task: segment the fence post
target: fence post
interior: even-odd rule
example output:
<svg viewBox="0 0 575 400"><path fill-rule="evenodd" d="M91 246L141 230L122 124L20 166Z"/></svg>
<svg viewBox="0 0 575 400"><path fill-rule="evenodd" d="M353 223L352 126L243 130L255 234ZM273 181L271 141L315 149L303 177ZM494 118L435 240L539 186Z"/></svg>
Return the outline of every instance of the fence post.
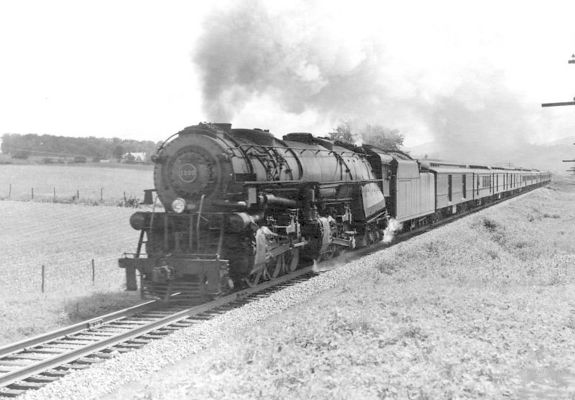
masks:
<svg viewBox="0 0 575 400"><path fill-rule="evenodd" d="M80 197L79 194L79 189L77 189L76 194L76 198L78 201Z"/></svg>
<svg viewBox="0 0 575 400"><path fill-rule="evenodd" d="M94 286L95 283L95 263L94 259L91 260L92 270L92 282Z"/></svg>
<svg viewBox="0 0 575 400"><path fill-rule="evenodd" d="M34 189L32 186L31 191L31 198L33 201L34 197Z"/></svg>
<svg viewBox="0 0 575 400"><path fill-rule="evenodd" d="M53 191L53 200L55 203L56 199L56 189L54 186Z"/></svg>
<svg viewBox="0 0 575 400"><path fill-rule="evenodd" d="M103 200L103 187L101 187L100 194L101 194L100 199L102 202Z"/></svg>
<svg viewBox="0 0 575 400"><path fill-rule="evenodd" d="M10 200L11 196L12 186L10 182L9 186L9 190L8 197Z"/></svg>
<svg viewBox="0 0 575 400"><path fill-rule="evenodd" d="M45 289L45 265L42 265L41 274L41 292L44 293Z"/></svg>

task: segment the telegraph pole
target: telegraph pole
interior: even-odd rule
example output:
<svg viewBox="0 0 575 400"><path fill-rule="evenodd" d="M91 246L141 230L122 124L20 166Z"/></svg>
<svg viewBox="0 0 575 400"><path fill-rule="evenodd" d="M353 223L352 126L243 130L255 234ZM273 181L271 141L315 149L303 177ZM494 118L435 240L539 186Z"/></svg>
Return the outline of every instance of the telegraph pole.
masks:
<svg viewBox="0 0 575 400"><path fill-rule="evenodd" d="M575 105L575 99L574 97L574 101L564 102L546 103L542 103L541 106L543 107L547 107L566 106ZM575 54L573 54L568 62L570 64L575 64ZM571 172L575 175L575 167L573 167L569 169L566 171ZM574 160L561 160L564 162L575 162L575 158Z"/></svg>
<svg viewBox="0 0 575 400"><path fill-rule="evenodd" d="M566 170L569 172L573 172L574 175L575 173L575 167L571 167L573 168ZM561 160L564 162L575 162L575 159L571 160Z"/></svg>
<svg viewBox="0 0 575 400"><path fill-rule="evenodd" d="M544 103L540 105L543 107L549 107L562 106L566 106L575 105L575 99L574 97L574 101L562 102L548 103ZM568 62L570 64L575 64L575 54L573 54Z"/></svg>

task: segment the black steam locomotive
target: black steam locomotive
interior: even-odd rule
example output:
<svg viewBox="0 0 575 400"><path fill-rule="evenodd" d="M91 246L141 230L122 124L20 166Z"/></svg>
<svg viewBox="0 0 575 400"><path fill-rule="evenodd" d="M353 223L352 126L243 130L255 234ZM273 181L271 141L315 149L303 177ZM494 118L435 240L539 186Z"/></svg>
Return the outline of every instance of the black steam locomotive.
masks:
<svg viewBox="0 0 575 400"><path fill-rule="evenodd" d="M128 290L137 290L136 270L140 276L140 286L143 296L167 299L175 292L179 298L205 300L228 292L235 287L253 286L295 270L300 265L336 256L341 250L366 246L381 240L392 218L401 223L406 230L430 223L444 216L542 184L549 180L549 174L534 170L510 169L438 163L423 164L399 151L389 151L366 145L360 147L304 133L290 133L281 140L262 129L232 129L231 124L201 124L184 129L166 140L153 157L155 189L146 191L147 200L155 192L163 207L163 211L136 212L130 219L131 226L140 232L137 252L120 259L120 267L125 268Z"/></svg>

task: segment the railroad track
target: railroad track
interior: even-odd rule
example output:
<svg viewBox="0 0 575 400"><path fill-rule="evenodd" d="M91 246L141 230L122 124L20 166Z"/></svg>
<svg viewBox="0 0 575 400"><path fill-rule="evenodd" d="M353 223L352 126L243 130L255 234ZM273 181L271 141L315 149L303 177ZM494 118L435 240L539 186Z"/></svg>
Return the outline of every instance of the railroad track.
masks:
<svg viewBox="0 0 575 400"><path fill-rule="evenodd" d="M106 360L117 354L140 348L154 340L162 338L175 331L201 322L257 299L267 296L271 293L305 280L316 274L312 265L251 288L245 289L204 304L188 307L177 304L167 305L158 301L151 301L36 337L12 344L0 348L0 398L16 397L27 391L37 389L62 377L74 370L89 368L91 364ZM446 218L431 225L422 227L397 235L392 244L396 244L479 211L510 198L509 197ZM380 243L370 247L357 250L348 261L352 261L391 245ZM510 197L529 193L525 191Z"/></svg>
<svg viewBox="0 0 575 400"><path fill-rule="evenodd" d="M243 305L253 300L268 296L274 292L308 279L314 275L310 266L261 284L197 306L165 305L158 301L151 301L36 337L5 346L0 348L0 398L11 398L16 397L30 390L34 390L61 378L74 370L89 368L91 364L97 363L113 357L117 354L140 348L154 340L162 338L177 330L196 324Z"/></svg>

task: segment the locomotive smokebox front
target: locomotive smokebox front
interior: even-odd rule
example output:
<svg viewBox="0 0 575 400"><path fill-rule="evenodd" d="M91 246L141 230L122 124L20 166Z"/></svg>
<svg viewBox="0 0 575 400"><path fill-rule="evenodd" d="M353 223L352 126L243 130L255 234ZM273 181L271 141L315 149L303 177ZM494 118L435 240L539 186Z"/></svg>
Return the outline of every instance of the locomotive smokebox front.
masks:
<svg viewBox="0 0 575 400"><path fill-rule="evenodd" d="M198 211L201 202L209 205L212 200L222 198L233 178L233 169L225 150L226 146L218 137L208 130L198 130L196 126L194 130L187 128L178 133L176 137L162 146L154 158L155 165L154 174L154 182L159 197L165 208L173 211L179 206L191 211ZM180 204L182 199L186 201L184 205Z"/></svg>

